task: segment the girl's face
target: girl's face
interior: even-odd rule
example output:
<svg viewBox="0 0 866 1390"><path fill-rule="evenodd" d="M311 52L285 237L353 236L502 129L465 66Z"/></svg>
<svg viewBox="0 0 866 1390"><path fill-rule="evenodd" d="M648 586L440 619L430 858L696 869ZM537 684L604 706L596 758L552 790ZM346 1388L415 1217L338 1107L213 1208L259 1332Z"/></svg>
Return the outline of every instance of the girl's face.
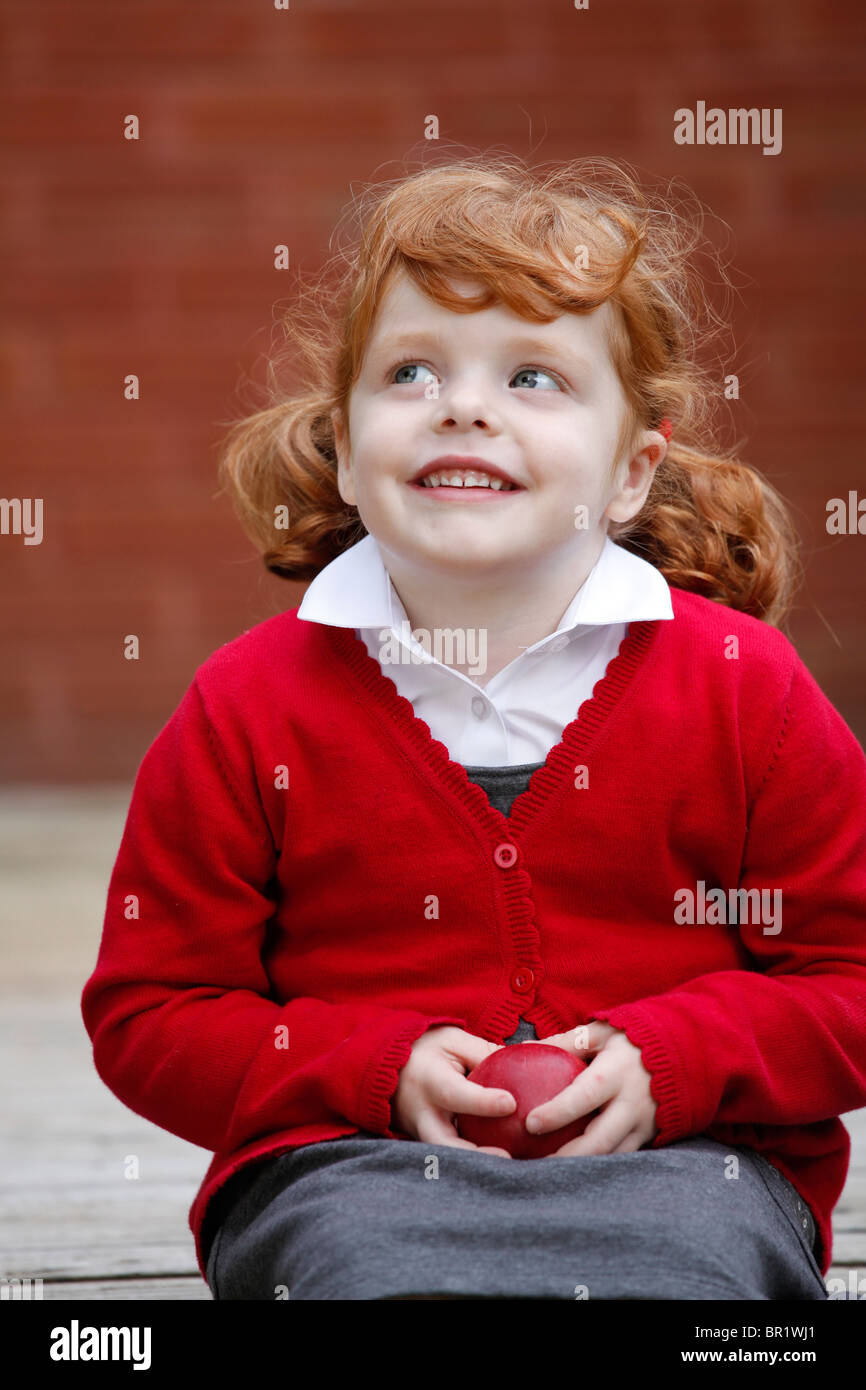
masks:
<svg viewBox="0 0 866 1390"><path fill-rule="evenodd" d="M366 529L401 568L445 576L502 578L541 564L596 559L609 521L627 520L640 509L667 444L662 433L646 430L639 455L624 460L611 480L613 453L627 404L605 342L609 304L588 315L564 314L547 325L525 320L501 305L461 315L431 301L402 270L383 294L349 404L349 444L339 412L333 417L338 460L338 487L343 501L356 506ZM500 467L517 486L515 491L448 488L431 491L413 482L420 469L444 455L469 456ZM450 281L457 293L470 294L478 288L469 280ZM450 477L455 467L443 464L442 471Z"/></svg>

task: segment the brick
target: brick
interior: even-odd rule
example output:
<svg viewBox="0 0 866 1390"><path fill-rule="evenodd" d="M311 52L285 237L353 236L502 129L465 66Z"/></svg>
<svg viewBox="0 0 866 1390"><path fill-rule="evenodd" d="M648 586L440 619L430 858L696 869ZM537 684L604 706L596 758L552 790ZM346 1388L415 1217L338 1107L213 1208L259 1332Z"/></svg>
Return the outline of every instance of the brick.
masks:
<svg viewBox="0 0 866 1390"><path fill-rule="evenodd" d="M204 9L162 0L111 9L100 0L45 0L4 25L4 185L0 216L6 254L0 353L5 495L45 497L47 530L41 548L0 536L0 712L4 730L0 778L36 781L129 778L209 651L266 617L298 604L306 587L269 577L217 487L218 444L239 411L242 373L256 375L273 337L277 306L293 291L295 269L318 270L354 186L399 173L404 155L441 154L422 140L424 115L436 112L445 141L520 150L539 162L602 153L633 162L655 188L677 175L690 184L712 213L707 232L733 245L733 330L718 367L740 373L742 398L722 412L744 453L789 499L807 551L807 579L790 624L805 660L856 732L866 735L866 647L862 639L862 541L825 535L826 499L860 487L863 346L862 11L840 0L731 0L724 5L627 0L577 13L567 0L445 0L408 9L389 0L295 0L289 13L213 0ZM783 107L783 154L769 159L756 147L675 147L672 114L699 99L721 106ZM119 640L131 630L142 637L142 661L123 662ZM127 370L140 373L142 400L123 402L120 381ZM142 140L123 141L121 119L131 110L142 117ZM290 245L292 273L273 271L272 246Z"/></svg>

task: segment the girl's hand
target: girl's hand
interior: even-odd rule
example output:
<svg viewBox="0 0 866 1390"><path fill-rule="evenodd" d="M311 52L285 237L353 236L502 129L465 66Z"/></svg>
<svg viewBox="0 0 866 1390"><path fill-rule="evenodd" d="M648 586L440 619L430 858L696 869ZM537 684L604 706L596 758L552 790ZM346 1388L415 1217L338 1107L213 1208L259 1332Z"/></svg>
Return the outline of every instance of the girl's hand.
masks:
<svg viewBox="0 0 866 1390"><path fill-rule="evenodd" d="M454 1025L443 1025L430 1028L414 1041L409 1058L400 1071L398 1085L391 1102L392 1127L426 1143L467 1148L511 1159L507 1150L492 1146L479 1146L459 1137L453 1121L456 1114L492 1116L511 1114L517 1105L510 1092L479 1085L466 1079L466 1073L503 1046L484 1040Z"/></svg>
<svg viewBox="0 0 866 1390"><path fill-rule="evenodd" d="M585 1059L595 1055L586 1070L559 1094L530 1112L526 1118L539 1117L543 1122L537 1133L555 1130L600 1107L602 1112L592 1120L582 1135L568 1142L552 1156L574 1156L632 1152L653 1139L658 1132L655 1123L657 1104L650 1091L650 1075L642 1065L640 1049L631 1043L625 1033L606 1023L594 1021L564 1033L539 1039L542 1044L558 1046Z"/></svg>

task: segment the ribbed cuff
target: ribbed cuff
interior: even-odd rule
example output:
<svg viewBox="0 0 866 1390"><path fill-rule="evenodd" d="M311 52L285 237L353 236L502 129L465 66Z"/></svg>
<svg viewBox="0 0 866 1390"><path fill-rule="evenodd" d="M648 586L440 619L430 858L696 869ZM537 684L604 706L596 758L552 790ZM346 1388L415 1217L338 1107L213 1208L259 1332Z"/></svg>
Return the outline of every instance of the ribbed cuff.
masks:
<svg viewBox="0 0 866 1390"><path fill-rule="evenodd" d="M692 1112L686 1093L684 1072L670 1044L663 1043L657 1027L650 1019L648 1010L638 1002L595 1013L593 1017L625 1032L631 1043L640 1049L642 1062L650 1076L650 1092L657 1105L655 1121L658 1132L649 1147L659 1148L686 1137L694 1132Z"/></svg>
<svg viewBox="0 0 866 1390"><path fill-rule="evenodd" d="M466 1019L449 1016L430 1017L419 1013L409 1019L395 1032L382 1053L373 1060L364 1079L361 1100L362 1128L389 1138L406 1138L404 1134L391 1128L391 1102L398 1085L400 1071L408 1060L414 1041L432 1027L450 1025L467 1029Z"/></svg>

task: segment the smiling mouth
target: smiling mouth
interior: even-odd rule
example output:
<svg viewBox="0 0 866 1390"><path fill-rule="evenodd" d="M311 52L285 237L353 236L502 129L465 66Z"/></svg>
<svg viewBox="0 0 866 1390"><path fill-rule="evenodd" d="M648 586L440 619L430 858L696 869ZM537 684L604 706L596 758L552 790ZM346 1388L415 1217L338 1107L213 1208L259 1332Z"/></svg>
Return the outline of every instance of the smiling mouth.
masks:
<svg viewBox="0 0 866 1390"><path fill-rule="evenodd" d="M503 484L500 488L489 485L434 484L411 482L409 486L433 499L459 501L484 504L500 498L519 495L526 489Z"/></svg>
<svg viewBox="0 0 866 1390"><path fill-rule="evenodd" d="M424 478L410 482L411 486L435 496L452 496L478 499L526 490L516 484L480 470L465 469L459 470L444 468L440 470L431 470Z"/></svg>

